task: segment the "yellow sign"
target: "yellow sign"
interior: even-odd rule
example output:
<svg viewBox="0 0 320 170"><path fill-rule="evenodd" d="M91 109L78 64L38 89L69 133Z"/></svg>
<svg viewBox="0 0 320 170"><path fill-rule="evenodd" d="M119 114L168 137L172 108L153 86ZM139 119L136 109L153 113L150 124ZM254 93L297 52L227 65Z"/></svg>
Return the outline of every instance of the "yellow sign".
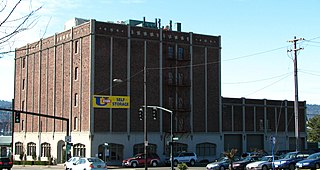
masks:
<svg viewBox="0 0 320 170"><path fill-rule="evenodd" d="M96 108L130 108L130 96L108 96L98 95L94 95L93 98L93 107Z"/></svg>

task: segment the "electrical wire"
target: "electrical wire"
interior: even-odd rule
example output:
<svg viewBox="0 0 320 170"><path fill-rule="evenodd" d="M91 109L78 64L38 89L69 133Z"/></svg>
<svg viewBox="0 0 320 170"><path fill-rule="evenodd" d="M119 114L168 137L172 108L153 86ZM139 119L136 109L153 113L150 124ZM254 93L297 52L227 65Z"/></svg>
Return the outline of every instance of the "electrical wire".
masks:
<svg viewBox="0 0 320 170"><path fill-rule="evenodd" d="M284 77L276 81L271 83L271 84L266 85L268 86L264 86L264 87L257 90L249 94L245 95L247 97L260 91L267 88L268 87L269 87L275 84L288 77L293 74L289 74Z"/></svg>
<svg viewBox="0 0 320 170"><path fill-rule="evenodd" d="M290 72L276 76L271 77L263 79L254 80L250 81L239 82L229 83L222 83L225 84L241 84L252 83L264 81L277 78L280 77L282 77L289 74L293 74Z"/></svg>

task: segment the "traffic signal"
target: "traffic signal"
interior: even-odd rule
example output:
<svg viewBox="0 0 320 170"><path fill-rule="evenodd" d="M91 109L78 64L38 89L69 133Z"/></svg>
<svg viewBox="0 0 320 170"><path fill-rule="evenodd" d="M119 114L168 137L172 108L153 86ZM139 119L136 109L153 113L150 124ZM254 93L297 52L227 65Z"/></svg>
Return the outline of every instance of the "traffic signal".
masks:
<svg viewBox="0 0 320 170"><path fill-rule="evenodd" d="M20 123L20 112L15 112L15 123Z"/></svg>
<svg viewBox="0 0 320 170"><path fill-rule="evenodd" d="M138 113L139 115L139 120L143 120L144 115L143 110L144 109L140 108Z"/></svg>
<svg viewBox="0 0 320 170"><path fill-rule="evenodd" d="M155 106L152 110L152 114L153 120L156 120L157 118L157 108Z"/></svg>

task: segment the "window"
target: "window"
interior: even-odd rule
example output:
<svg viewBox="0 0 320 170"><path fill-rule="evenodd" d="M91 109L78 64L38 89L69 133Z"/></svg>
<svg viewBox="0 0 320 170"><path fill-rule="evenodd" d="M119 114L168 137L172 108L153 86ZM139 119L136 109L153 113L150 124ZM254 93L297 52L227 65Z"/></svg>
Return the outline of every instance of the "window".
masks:
<svg viewBox="0 0 320 170"><path fill-rule="evenodd" d="M25 88L25 79L23 79L22 82L22 90L26 89Z"/></svg>
<svg viewBox="0 0 320 170"><path fill-rule="evenodd" d="M183 80L184 76L183 73L179 73L178 76L178 84L181 85L183 84Z"/></svg>
<svg viewBox="0 0 320 170"><path fill-rule="evenodd" d="M168 82L169 84L173 84L173 76L172 72L169 72L168 75Z"/></svg>
<svg viewBox="0 0 320 170"><path fill-rule="evenodd" d="M178 49L178 59L180 60L184 58L184 48L180 47Z"/></svg>
<svg viewBox="0 0 320 170"><path fill-rule="evenodd" d="M19 155L23 153L23 144L20 142L16 142L15 145L15 155Z"/></svg>
<svg viewBox="0 0 320 170"><path fill-rule="evenodd" d="M173 108L174 106L174 99L171 95L169 98L169 108Z"/></svg>
<svg viewBox="0 0 320 170"><path fill-rule="evenodd" d="M188 145L183 143L176 142L172 144L174 145L173 148L173 155L177 155L175 154L182 152L187 152L188 150ZM170 146L168 145L166 145L166 156L169 156L170 154Z"/></svg>
<svg viewBox="0 0 320 170"><path fill-rule="evenodd" d="M178 108L183 108L184 104L182 103L184 103L182 97L179 97L178 104Z"/></svg>
<svg viewBox="0 0 320 170"><path fill-rule="evenodd" d="M77 107L78 105L78 93L75 93L74 98L74 106Z"/></svg>
<svg viewBox="0 0 320 170"><path fill-rule="evenodd" d="M27 57L23 57L22 60L22 67L25 68L26 58Z"/></svg>
<svg viewBox="0 0 320 170"><path fill-rule="evenodd" d="M21 129L23 132L24 128L24 120L21 120Z"/></svg>
<svg viewBox="0 0 320 170"><path fill-rule="evenodd" d="M78 67L75 67L75 76L74 74L75 80L78 80Z"/></svg>
<svg viewBox="0 0 320 170"><path fill-rule="evenodd" d="M259 130L261 131L265 130L264 129L263 119L260 119L259 122Z"/></svg>
<svg viewBox="0 0 320 170"><path fill-rule="evenodd" d="M27 156L32 156L36 154L36 144L32 142L31 142L27 144Z"/></svg>
<svg viewBox="0 0 320 170"><path fill-rule="evenodd" d="M109 144L109 157L110 155L109 159L112 160L118 160L122 161L123 159L123 154L124 146L119 144Z"/></svg>
<svg viewBox="0 0 320 170"><path fill-rule="evenodd" d="M135 144L133 148L133 154L135 155L139 153L144 153L144 147L143 143L139 143L141 144ZM149 143L148 146L148 152L151 153L157 153L157 145Z"/></svg>
<svg viewBox="0 0 320 170"><path fill-rule="evenodd" d="M174 55L174 48L171 46L169 46L168 49L168 58L175 58L173 57Z"/></svg>
<svg viewBox="0 0 320 170"><path fill-rule="evenodd" d="M75 41L75 45L74 46L75 49L74 50L75 53L78 53L79 49L78 51L79 45L79 41L77 41L79 40Z"/></svg>
<svg viewBox="0 0 320 170"><path fill-rule="evenodd" d="M46 143L42 143L41 146L41 157L51 157L51 145L50 144L45 142Z"/></svg>
<svg viewBox="0 0 320 170"><path fill-rule="evenodd" d="M196 154L199 156L216 156L216 144L212 143L199 143L201 144L197 144L196 147Z"/></svg>
<svg viewBox="0 0 320 170"><path fill-rule="evenodd" d="M21 108L23 112L25 107L24 105L25 105L24 99L21 104Z"/></svg>
<svg viewBox="0 0 320 170"><path fill-rule="evenodd" d="M74 130L77 130L78 124L78 117L74 117Z"/></svg>
<svg viewBox="0 0 320 170"><path fill-rule="evenodd" d="M85 145L81 144L77 144L73 146L73 153L74 155L72 156L76 156L85 157L86 155L86 150Z"/></svg>

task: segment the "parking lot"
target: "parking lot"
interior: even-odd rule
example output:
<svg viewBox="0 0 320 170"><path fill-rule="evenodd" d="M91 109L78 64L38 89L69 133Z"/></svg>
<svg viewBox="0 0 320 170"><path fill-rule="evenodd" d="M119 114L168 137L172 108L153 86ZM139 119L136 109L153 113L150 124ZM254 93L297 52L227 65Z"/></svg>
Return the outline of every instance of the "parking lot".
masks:
<svg viewBox="0 0 320 170"><path fill-rule="evenodd" d="M57 164L59 165L45 166L36 166L24 165L26 166L20 165L14 165L12 169L13 170L23 170L38 169L45 170L58 169L63 170L64 168L63 164ZM134 170L143 170L144 168L145 167L133 168L129 168L113 166L108 166L108 169L117 169ZM170 170L170 167L148 167L148 169L153 170ZM187 169L192 170L203 170L206 168L204 167L200 167L196 166L194 167L190 167ZM176 166L175 169L176 170L177 170Z"/></svg>

